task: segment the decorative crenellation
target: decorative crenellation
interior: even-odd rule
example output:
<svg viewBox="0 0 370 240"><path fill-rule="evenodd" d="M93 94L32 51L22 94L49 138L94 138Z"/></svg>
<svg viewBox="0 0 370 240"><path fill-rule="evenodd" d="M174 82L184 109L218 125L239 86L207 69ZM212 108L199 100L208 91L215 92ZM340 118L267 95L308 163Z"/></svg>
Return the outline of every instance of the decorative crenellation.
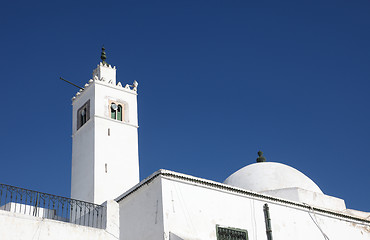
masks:
<svg viewBox="0 0 370 240"><path fill-rule="evenodd" d="M99 79L96 74L94 77L94 78L89 80L88 83L85 84L83 89L81 89L72 97L72 101L73 101L79 97L83 91L87 89L93 82L98 82L103 83L108 85L112 85L115 87L122 89L128 90L137 93L138 83L136 80L134 80L132 85L127 84L123 87L120 81L115 86L112 81L107 81L106 79L102 78Z"/></svg>
<svg viewBox="0 0 370 240"><path fill-rule="evenodd" d="M83 91L87 89L93 82L97 82L121 89L123 89L137 93L138 82L135 79L132 85L127 84L123 87L121 83L120 82L116 83L116 67L109 64L105 61L106 59L104 48L103 46L102 51L102 57L101 55L102 62L100 62L97 66L97 68L93 70L92 77L84 86L84 88L79 90L76 94L72 99L72 101L73 101L80 96Z"/></svg>
<svg viewBox="0 0 370 240"><path fill-rule="evenodd" d="M97 67L93 72L92 76L94 80L98 79L99 80L113 84L116 84L116 67L114 66L112 66L105 62L100 62L97 66Z"/></svg>
<svg viewBox="0 0 370 240"><path fill-rule="evenodd" d="M100 66L101 67L102 66L112 69L116 70L116 66L113 66L107 63L103 63L101 62L96 66L99 67ZM95 75L97 71L97 68L93 71L93 75Z"/></svg>

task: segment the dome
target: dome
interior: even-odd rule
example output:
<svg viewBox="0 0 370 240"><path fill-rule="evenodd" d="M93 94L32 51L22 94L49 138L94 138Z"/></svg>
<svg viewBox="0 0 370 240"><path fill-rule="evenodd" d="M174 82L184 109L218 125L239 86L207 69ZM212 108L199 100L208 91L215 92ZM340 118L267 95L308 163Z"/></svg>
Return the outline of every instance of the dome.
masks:
<svg viewBox="0 0 370 240"><path fill-rule="evenodd" d="M284 164L273 162L259 162L247 166L239 170L228 177L224 182L226 184L237 187L257 192L261 192L289 188L298 188L318 193L322 193L319 187L309 178L305 175L299 171L291 167Z"/></svg>

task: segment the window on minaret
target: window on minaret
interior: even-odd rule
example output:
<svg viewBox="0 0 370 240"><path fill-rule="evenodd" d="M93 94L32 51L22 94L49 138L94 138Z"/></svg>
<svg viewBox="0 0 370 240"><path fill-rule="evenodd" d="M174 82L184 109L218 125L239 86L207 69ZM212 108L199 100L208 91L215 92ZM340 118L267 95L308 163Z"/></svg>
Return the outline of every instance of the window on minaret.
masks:
<svg viewBox="0 0 370 240"><path fill-rule="evenodd" d="M117 112L117 120L122 121L122 106L120 105L118 105Z"/></svg>
<svg viewBox="0 0 370 240"><path fill-rule="evenodd" d="M110 108L111 110L111 117L112 119L116 119L116 115L118 115L116 113L117 109L117 105L114 103L112 103Z"/></svg>
<svg viewBox="0 0 370 240"><path fill-rule="evenodd" d="M121 104L117 104L113 102L110 105L111 119L113 119L121 121L123 120L123 108Z"/></svg>
<svg viewBox="0 0 370 240"><path fill-rule="evenodd" d="M80 119L81 121L81 125L80 123L81 127L85 122L86 124L86 108L84 108L83 110L82 108L81 115Z"/></svg>
<svg viewBox="0 0 370 240"><path fill-rule="evenodd" d="M88 100L85 104L78 109L77 114L77 130L85 124L90 118L90 100Z"/></svg>

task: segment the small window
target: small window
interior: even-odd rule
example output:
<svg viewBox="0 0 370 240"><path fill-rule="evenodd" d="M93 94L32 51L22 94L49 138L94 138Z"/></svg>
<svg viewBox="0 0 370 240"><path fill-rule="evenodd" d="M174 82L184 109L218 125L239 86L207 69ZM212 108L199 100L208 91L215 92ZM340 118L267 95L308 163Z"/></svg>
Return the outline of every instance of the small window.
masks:
<svg viewBox="0 0 370 240"><path fill-rule="evenodd" d="M90 116L90 100L88 100L83 106L78 109L77 114L77 130L82 126L89 120Z"/></svg>
<svg viewBox="0 0 370 240"><path fill-rule="evenodd" d="M217 240L248 240L248 235L247 230L224 227L220 227L219 225L216 226Z"/></svg>
<svg viewBox="0 0 370 240"><path fill-rule="evenodd" d="M110 109L111 107L111 117L112 119L116 119L116 117L117 105L114 103L112 103Z"/></svg>
<svg viewBox="0 0 370 240"><path fill-rule="evenodd" d="M123 119L123 106L121 104L117 104L113 102L110 105L111 119L116 119L114 120L122 121Z"/></svg>
<svg viewBox="0 0 370 240"><path fill-rule="evenodd" d="M122 121L122 106L120 105L118 105L117 112L117 120Z"/></svg>

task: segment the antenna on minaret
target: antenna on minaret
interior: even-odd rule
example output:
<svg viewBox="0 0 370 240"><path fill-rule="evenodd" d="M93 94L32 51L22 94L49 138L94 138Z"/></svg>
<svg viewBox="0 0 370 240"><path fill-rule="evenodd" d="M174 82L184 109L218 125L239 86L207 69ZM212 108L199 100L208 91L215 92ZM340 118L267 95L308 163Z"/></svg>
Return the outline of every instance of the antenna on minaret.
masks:
<svg viewBox="0 0 370 240"><path fill-rule="evenodd" d="M102 47L101 58L103 65L107 65L109 64L105 61L106 59L106 55L104 45Z"/></svg>
<svg viewBox="0 0 370 240"><path fill-rule="evenodd" d="M85 89L81 87L65 79L61 77L60 78L60 79L78 88L83 90Z"/></svg>

